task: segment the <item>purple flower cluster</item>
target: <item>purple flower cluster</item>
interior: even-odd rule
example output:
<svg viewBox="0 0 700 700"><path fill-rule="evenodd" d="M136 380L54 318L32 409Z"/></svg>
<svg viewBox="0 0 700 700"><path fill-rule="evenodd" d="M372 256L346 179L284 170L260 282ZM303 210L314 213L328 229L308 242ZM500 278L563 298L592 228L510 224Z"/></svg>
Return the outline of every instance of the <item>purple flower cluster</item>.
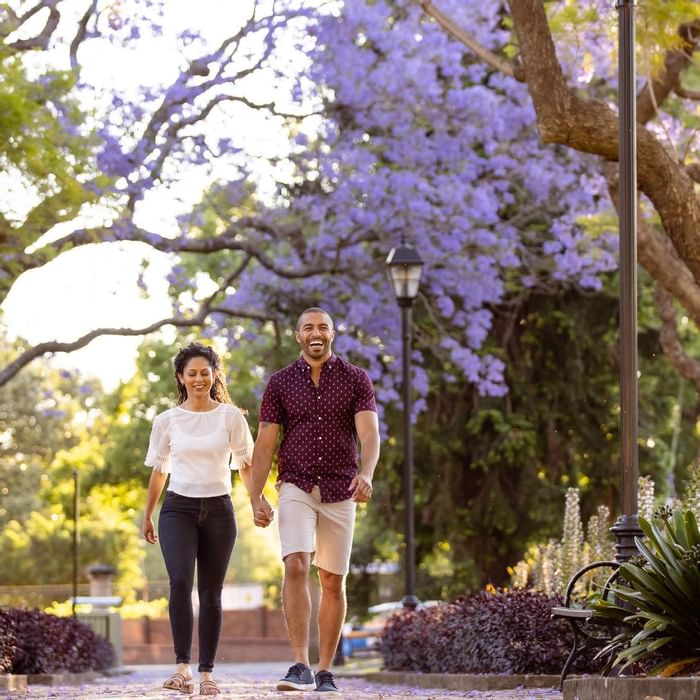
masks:
<svg viewBox="0 0 700 700"><path fill-rule="evenodd" d="M252 269L239 286L235 298L240 307L268 308L271 296L292 319L293 310L312 300L325 304L349 329L336 339L337 352L361 358L376 381L380 402L396 402L400 352L399 313L383 269L387 252L403 238L417 247L426 263L415 315L435 327L424 341L418 332L413 382L420 395L427 393L427 377L422 367L424 353L437 352L452 376L461 375L484 395L505 394L504 363L485 349L493 320L492 308L506 300L510 288L557 284L597 290L601 284L601 275L615 269L616 239L612 232L591 236L585 224L607 206L603 182L585 156L541 146L535 126L535 116L525 86L486 67L422 14L418 2L346 2L341 17L323 16L314 27L311 74L326 115L319 144L303 136L296 140L295 160L302 181L315 185L290 196L286 212L305 222L304 248L271 239L264 242L279 263L293 270L310 263L336 265L337 273L299 279L279 279L262 267ZM502 25L498 3L444 1L440 7L490 49L498 52L511 38Z"/></svg>
<svg viewBox="0 0 700 700"><path fill-rule="evenodd" d="M141 86L137 99L113 92L94 109L100 145L95 164L103 177L85 186L126 206L105 240L140 240L173 252L197 239L222 236L254 259L217 304L225 312L273 310L284 324L309 303L324 304L344 326L335 349L368 367L383 405L398 401L401 346L399 313L385 274L384 261L390 249L403 240L416 246L426 263L415 315L418 322L414 360L414 385L421 398L428 393L427 355L435 355L453 381L466 380L488 397L506 394L505 364L488 346L496 307L524 289L572 287L593 291L616 265L617 237L592 225L609 205L604 182L588 157L541 144L526 86L488 66L431 20L413 0L357 0L345 3L340 11L312 11L292 0L273 4L277 15L254 14L238 37L214 46L187 28L180 36L184 65L168 86ZM275 84L323 112L320 130L296 128L290 144L293 176L280 180L274 207L259 204L248 176L254 144L243 142L235 128L224 134L210 126L227 104L245 99L246 86L263 75L274 76ZM227 166L231 182L211 187L202 205L178 219L179 233L146 234L130 224L138 203L152 188L178 180L185 169L207 176ZM87 38L111 36L115 42L142 42L159 33L163 2L112 3L87 24ZM490 51L504 55L512 40L499 4L476 0L443 0L439 7ZM592 66L608 71L605 38L586 36L590 51L582 61L573 43L561 51L572 80L587 80ZM271 59L284 32L286 43L305 49L310 67L291 86L285 61ZM193 264L185 258L175 260L169 279L176 308L180 290L195 287ZM234 346L245 336L231 327L229 313L213 316L205 333L222 335ZM222 257L204 267L220 283L241 260ZM243 212L258 223L245 226L235 221ZM425 404L419 397L413 412L420 412Z"/></svg>

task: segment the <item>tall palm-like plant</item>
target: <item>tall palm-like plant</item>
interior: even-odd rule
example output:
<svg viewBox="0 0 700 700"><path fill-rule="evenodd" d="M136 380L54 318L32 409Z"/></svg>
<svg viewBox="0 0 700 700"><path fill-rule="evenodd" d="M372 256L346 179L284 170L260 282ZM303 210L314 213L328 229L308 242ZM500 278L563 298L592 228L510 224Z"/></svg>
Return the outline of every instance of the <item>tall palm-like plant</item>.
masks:
<svg viewBox="0 0 700 700"><path fill-rule="evenodd" d="M620 670L638 662L656 663L651 672L661 675L672 675L691 665L700 663L700 533L695 515L690 511L672 513L669 508L660 508L650 522L640 517L640 525L646 538L636 540L640 555L621 565L619 581L611 586L613 596L607 600L598 600L591 605L597 616L615 618L625 623L610 644L599 653L601 657L607 655Z"/></svg>

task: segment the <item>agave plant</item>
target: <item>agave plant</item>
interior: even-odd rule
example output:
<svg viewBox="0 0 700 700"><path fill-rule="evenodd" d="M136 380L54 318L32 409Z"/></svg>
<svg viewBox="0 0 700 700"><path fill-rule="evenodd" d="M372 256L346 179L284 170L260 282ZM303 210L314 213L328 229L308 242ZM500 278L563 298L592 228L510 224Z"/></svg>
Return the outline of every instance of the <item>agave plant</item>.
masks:
<svg viewBox="0 0 700 700"><path fill-rule="evenodd" d="M640 526L646 537L636 541L640 555L621 565L619 581L611 585L612 597L590 604L596 616L614 618L623 622L620 633L600 652L599 656L613 659L612 664L621 670L640 661L646 667L655 664L649 673L663 675L672 675L700 661L700 533L695 515L690 511L672 513L669 508L661 508L650 522L640 517Z"/></svg>

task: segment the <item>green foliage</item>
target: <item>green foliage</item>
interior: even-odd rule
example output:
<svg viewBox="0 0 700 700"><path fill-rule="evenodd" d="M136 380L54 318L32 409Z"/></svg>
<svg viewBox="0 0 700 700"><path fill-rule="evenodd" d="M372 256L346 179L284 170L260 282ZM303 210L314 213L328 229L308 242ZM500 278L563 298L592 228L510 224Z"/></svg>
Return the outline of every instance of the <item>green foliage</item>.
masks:
<svg viewBox="0 0 700 700"><path fill-rule="evenodd" d="M149 601L139 600L125 603L117 607L110 608L110 612L118 612L122 619L140 619L144 617L153 618L163 617L167 614L168 602L167 598L158 598ZM54 601L51 605L46 607L42 612L60 617L67 617L72 616L74 608L71 599L61 602ZM87 604L81 604L74 607L78 616L82 614L88 614L93 611L94 606Z"/></svg>
<svg viewBox="0 0 700 700"><path fill-rule="evenodd" d="M85 568L94 563L112 564L117 570L116 582L120 593L127 598L133 597L135 589L143 584L141 569L142 547L139 530L135 522L135 509L129 506L135 496L123 485L94 486L81 501L79 536L79 574L81 580L85 580ZM74 524L71 510L64 509L58 498L56 503L31 512L22 522L11 520L0 533L0 585L63 584L71 580ZM69 489L67 482L60 482L59 489L65 491Z"/></svg>
<svg viewBox="0 0 700 700"><path fill-rule="evenodd" d="M700 515L700 462L696 462L692 467L690 473L681 501L684 507L693 511L696 515Z"/></svg>
<svg viewBox="0 0 700 700"><path fill-rule="evenodd" d="M627 624L602 653L618 652L614 662L623 669L633 664L653 661L657 662L652 672L671 675L685 666L700 661L700 648L698 644L698 630L700 626L700 535L695 514L690 511L676 511L672 516L664 511L664 518L640 519L640 524L646 539L637 539L637 546L641 554L639 559L622 564L620 582L611 585L615 600L599 601L592 605L597 615L617 619Z"/></svg>
<svg viewBox="0 0 700 700"><path fill-rule="evenodd" d="M611 275L609 288L587 297L564 291L520 298L498 310L490 350L508 359L510 393L502 399L485 399L451 379L452 368L447 357L428 364L428 406L414 424L417 587L419 597L447 599L490 583L506 585L512 572L549 592L561 592L577 563L612 558L611 515L617 512L619 481L619 390L617 278ZM640 275L640 392L645 398L639 406L640 470L656 482L660 498L676 497L673 485L683 480L696 448L696 407L690 400L694 389L678 376L662 354L648 276ZM388 428L371 503L359 516L352 561L364 564L374 561L402 562L403 526L402 412L390 410L384 416ZM379 585L389 584L399 598L404 587L401 579L362 573L351 577L353 613L361 614L375 601ZM562 541L562 504L568 489L576 489L580 502L575 510L578 523L570 519L571 541ZM419 303L415 309L417 333L426 334ZM685 406L679 406L679 380L686 395ZM439 347L440 337L422 339ZM585 523L587 527L583 546L579 537ZM523 562L508 570L507 564L524 558Z"/></svg>
<svg viewBox="0 0 700 700"><path fill-rule="evenodd" d="M6 43L0 43L0 170L23 195L18 208L17 197L4 198L0 203L0 240L4 253L4 274L0 276L0 299L4 298L16 278L25 268L21 261L26 248L59 223L71 220L79 214L84 205L97 201L96 188L108 183L106 177L97 173L92 152L93 136L85 126L89 121L73 95L76 77L71 71L42 68L41 61L32 60L25 52L15 53ZM53 253L51 246L45 252L46 260L50 259ZM32 204L29 211L20 211L28 203ZM9 28L2 25L3 38ZM6 17L0 17L0 25L6 21Z"/></svg>
<svg viewBox="0 0 700 700"><path fill-rule="evenodd" d="M640 75L658 75L663 68L664 57L668 50L683 50L683 40L678 31L679 27L700 18L700 7L695 0L648 0L642 3L635 3L636 29L636 42ZM612 37L617 35L617 14L614 3L609 3L607 11L603 11L601 3L582 3L577 0L565 0L564 2L548 3L549 23L552 33L559 40L581 46L585 45L583 38L588 33L607 33ZM583 62L587 60L584 53Z"/></svg>
<svg viewBox="0 0 700 700"><path fill-rule="evenodd" d="M117 569L117 582L126 598L131 598L142 581L141 566L142 548L135 516L142 503L141 491L126 483L90 480L103 466L104 436L108 429L109 418L98 411L100 396L96 383L80 381L74 373L49 369L46 365L37 364L27 368L12 382L0 387L0 541L0 585L64 584L72 580L73 472L79 472L81 483L81 501L79 571L81 581L85 581L85 566L96 563L112 563Z"/></svg>
<svg viewBox="0 0 700 700"><path fill-rule="evenodd" d="M638 19L636 29L636 37L641 49L642 64L639 71L643 74L652 74L656 75L662 70L665 53L670 50L680 50L684 48L683 40L678 31L680 25L692 22L700 17L700 6L693 0L655 0L639 4Z"/></svg>
<svg viewBox="0 0 700 700"><path fill-rule="evenodd" d="M51 462L58 451L75 448L85 434L85 426L76 420L78 416L86 416L94 404L94 385L81 383L71 374L50 369L44 364L36 364L25 369L13 382L0 387L0 529L13 519L22 519L32 509L40 506L40 489L49 483ZM12 352L9 344L0 337L0 362L7 360Z"/></svg>
<svg viewBox="0 0 700 700"><path fill-rule="evenodd" d="M453 597L491 582L501 585L507 581L506 563L520 558L529 541L557 531L562 497L569 485L578 484L587 501L591 492L614 494L614 472L610 464L611 444L616 436L615 394L618 376L610 348L614 345L617 303L611 294L584 298L563 293L552 297L534 296L512 307L497 309L498 321L489 350L508 355L510 394L502 399L487 399L451 380L452 367L445 357L426 366L430 390L425 411L418 417L414 429L415 455L415 492L418 592L421 599ZM384 445L373 497L365 518L359 518L353 561L400 561L403 526L403 483L402 444L393 436L401 434L402 413L389 411L385 414L389 436ZM422 330L420 305L416 309L416 326ZM388 536L392 532L398 535L398 542Z"/></svg>
<svg viewBox="0 0 700 700"><path fill-rule="evenodd" d="M65 127L71 126L76 131L84 118L76 102L69 97L75 82L75 76L69 71L50 70L36 75L36 65L32 70L31 76L25 66L22 55L8 53L7 45L0 47L0 73L4 79L0 82L0 145L0 163L5 171L11 167L16 168L34 186L46 194L52 191L52 184L77 185L76 177L84 171L84 159L87 155L87 142ZM58 116L59 112L67 120L62 123ZM56 109L57 104L61 104L61 110Z"/></svg>

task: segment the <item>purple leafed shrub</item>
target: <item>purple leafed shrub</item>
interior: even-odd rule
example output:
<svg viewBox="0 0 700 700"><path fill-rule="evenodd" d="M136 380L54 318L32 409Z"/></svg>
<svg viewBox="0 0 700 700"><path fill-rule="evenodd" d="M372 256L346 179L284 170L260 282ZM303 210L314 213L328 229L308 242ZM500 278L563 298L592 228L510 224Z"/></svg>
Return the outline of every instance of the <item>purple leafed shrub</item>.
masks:
<svg viewBox="0 0 700 700"><path fill-rule="evenodd" d="M554 621L550 618L551 608L562 603L559 598L528 590L482 591L451 603L398 614L388 620L383 633L381 646L385 667L389 670L439 673L560 674L572 644L572 633L564 621ZM591 661L592 653L578 662L574 669L580 672L592 670Z"/></svg>
<svg viewBox="0 0 700 700"><path fill-rule="evenodd" d="M79 672L108 668L112 662L113 650L109 642L95 633L90 627L72 618L61 618L35 610L0 609L0 673L31 674L59 672Z"/></svg>

